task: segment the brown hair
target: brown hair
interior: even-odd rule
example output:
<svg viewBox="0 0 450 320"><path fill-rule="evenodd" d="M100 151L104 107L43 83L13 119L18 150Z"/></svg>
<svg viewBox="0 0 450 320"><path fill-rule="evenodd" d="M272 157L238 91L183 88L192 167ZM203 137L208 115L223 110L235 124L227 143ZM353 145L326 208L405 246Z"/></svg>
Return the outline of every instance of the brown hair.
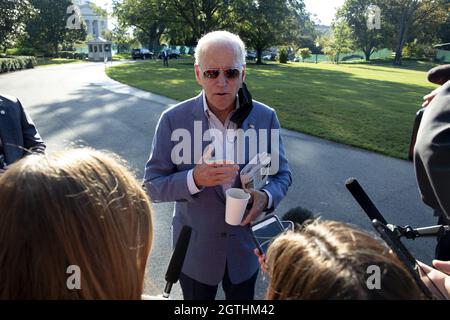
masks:
<svg viewBox="0 0 450 320"><path fill-rule="evenodd" d="M31 155L12 165L0 179L0 299L140 299L143 288L145 268L152 241L152 226L150 201L140 185L128 170L111 156L89 149L80 149L62 152L53 156ZM66 283L71 274L66 272L70 265L79 266L81 273L81 289L69 289Z"/></svg>
<svg viewBox="0 0 450 320"><path fill-rule="evenodd" d="M266 260L270 281L266 297L271 300L300 299L418 299L425 298L410 274L397 257L385 244L377 240L368 233L340 222L318 220L306 225L301 229L295 232L289 232L275 239L269 248ZM368 289L367 281L371 274L366 271L370 265L379 266L381 273L380 289Z"/></svg>

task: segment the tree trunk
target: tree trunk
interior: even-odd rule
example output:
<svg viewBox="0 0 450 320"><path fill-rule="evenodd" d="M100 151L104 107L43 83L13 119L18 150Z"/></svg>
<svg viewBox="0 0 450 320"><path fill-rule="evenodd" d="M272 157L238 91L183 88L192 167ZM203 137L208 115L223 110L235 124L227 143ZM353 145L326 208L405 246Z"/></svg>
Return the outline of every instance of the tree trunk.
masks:
<svg viewBox="0 0 450 320"><path fill-rule="evenodd" d="M153 47L154 39L151 37L149 37L148 42L148 50L153 52Z"/></svg>
<svg viewBox="0 0 450 320"><path fill-rule="evenodd" d="M402 63L402 53L403 47L407 39L408 24L408 8L405 8L402 14L402 17L400 22L398 39L395 54L394 65L396 65L400 66Z"/></svg>
<svg viewBox="0 0 450 320"><path fill-rule="evenodd" d="M369 62L370 60L370 58L373 52L372 53L372 48L367 49L363 50L364 52L365 57L365 61Z"/></svg>
<svg viewBox="0 0 450 320"><path fill-rule="evenodd" d="M258 48L256 49L257 53L257 59L256 63L259 65L260 64L262 64L262 48Z"/></svg>

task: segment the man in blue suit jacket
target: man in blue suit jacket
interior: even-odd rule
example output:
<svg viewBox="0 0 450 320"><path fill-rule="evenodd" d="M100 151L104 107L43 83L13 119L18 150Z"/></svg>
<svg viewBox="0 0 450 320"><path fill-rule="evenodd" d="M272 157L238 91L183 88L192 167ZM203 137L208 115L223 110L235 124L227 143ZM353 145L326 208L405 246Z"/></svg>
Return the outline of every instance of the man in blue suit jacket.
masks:
<svg viewBox="0 0 450 320"><path fill-rule="evenodd" d="M44 153L46 147L33 122L18 99L4 95L0 95L0 157L4 165L10 165L24 156L32 152ZM3 165L0 163L0 174L5 171Z"/></svg>
<svg viewBox="0 0 450 320"><path fill-rule="evenodd" d="M192 228L191 239L180 278L184 299L215 299L218 285L221 281L227 300L254 299L254 289L259 267L257 258L253 252L255 246L252 240L249 224L260 216L265 211L273 211L286 194L291 182L291 175L279 131L280 127L275 111L267 106L254 100L247 100L242 97L245 75L245 47L239 36L223 31L207 33L199 42L196 51L195 73L197 81L204 89L198 96L183 102L165 111L162 115L157 126L149 159L146 165L144 183L153 202L176 201L172 225L174 244L184 224ZM269 177L268 182L261 190L249 190L252 205L239 226L228 225L225 221L225 191L231 187L241 187L238 173L252 158L256 152L269 152L277 166ZM235 164L212 164L204 161L202 150L206 150L212 140L217 157L233 160ZM256 133L257 141L240 137L238 132L252 131Z"/></svg>

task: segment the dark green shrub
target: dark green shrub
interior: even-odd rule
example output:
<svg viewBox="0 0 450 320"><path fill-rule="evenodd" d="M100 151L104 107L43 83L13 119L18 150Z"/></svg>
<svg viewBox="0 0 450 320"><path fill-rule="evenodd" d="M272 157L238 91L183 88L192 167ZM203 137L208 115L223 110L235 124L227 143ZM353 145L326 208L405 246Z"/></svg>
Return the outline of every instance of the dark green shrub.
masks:
<svg viewBox="0 0 450 320"><path fill-rule="evenodd" d="M0 73L3 73L13 71L20 70L28 68L33 68L37 63L37 61L35 57L31 56L8 56L5 58L0 58Z"/></svg>
<svg viewBox="0 0 450 320"><path fill-rule="evenodd" d="M61 51L58 53L58 57L61 58L71 59L75 59L76 52L72 51Z"/></svg>
<svg viewBox="0 0 450 320"><path fill-rule="evenodd" d="M346 62L344 61L357 60L363 60L364 58L363 56L355 54L352 55L346 56L341 59L341 61L342 61Z"/></svg>
<svg viewBox="0 0 450 320"><path fill-rule="evenodd" d="M11 48L6 50L6 54L11 56L35 56L35 49L31 48Z"/></svg>
<svg viewBox="0 0 450 320"><path fill-rule="evenodd" d="M288 59L288 53L287 49L283 48L279 50L279 62L282 63L287 63Z"/></svg>

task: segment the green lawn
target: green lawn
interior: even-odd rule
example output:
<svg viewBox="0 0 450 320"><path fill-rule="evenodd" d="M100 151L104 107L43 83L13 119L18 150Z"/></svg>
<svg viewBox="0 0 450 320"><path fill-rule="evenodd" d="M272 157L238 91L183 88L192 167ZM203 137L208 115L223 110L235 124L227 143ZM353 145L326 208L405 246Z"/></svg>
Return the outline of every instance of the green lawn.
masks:
<svg viewBox="0 0 450 320"><path fill-rule="evenodd" d="M421 105L422 97L436 87L426 82L426 71L431 66L408 61L404 67L394 67L389 64L347 64L335 65L327 63L312 64L304 63L292 63L285 65L274 63L263 65L249 64L247 68L247 83L253 98L275 108L278 114L282 127L378 152L400 158L406 158L415 113ZM192 97L201 90L195 80L192 60L170 60L170 68L164 68L161 61L151 61L120 65L107 69L107 74L112 78L129 85L178 100L182 100Z"/></svg>
<svg viewBox="0 0 450 320"><path fill-rule="evenodd" d="M56 58L37 58L37 66L41 66L56 65L70 63L77 63L82 62L84 61L76 59Z"/></svg>
<svg viewBox="0 0 450 320"><path fill-rule="evenodd" d="M117 61L127 59L132 59L131 54L132 53L124 53L122 54L115 54L113 57L113 61Z"/></svg>

